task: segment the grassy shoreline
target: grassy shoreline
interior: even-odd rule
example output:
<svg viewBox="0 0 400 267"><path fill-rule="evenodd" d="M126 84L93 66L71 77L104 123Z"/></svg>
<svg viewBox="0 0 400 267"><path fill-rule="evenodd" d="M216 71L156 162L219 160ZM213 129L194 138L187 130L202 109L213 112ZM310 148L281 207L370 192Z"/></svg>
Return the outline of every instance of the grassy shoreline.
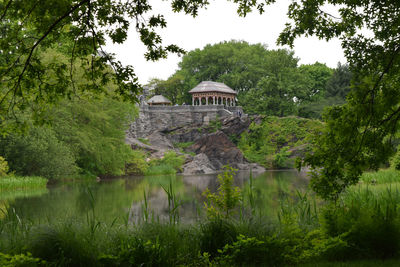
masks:
<svg viewBox="0 0 400 267"><path fill-rule="evenodd" d="M36 176L6 176L0 178L0 191L20 190L31 189L46 188L47 183L48 179L42 177Z"/></svg>

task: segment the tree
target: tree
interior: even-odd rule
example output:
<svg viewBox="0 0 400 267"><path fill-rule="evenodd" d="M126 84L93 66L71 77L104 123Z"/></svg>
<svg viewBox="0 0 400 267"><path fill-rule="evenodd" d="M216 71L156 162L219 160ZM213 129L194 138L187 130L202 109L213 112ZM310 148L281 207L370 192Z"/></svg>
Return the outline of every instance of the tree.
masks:
<svg viewBox="0 0 400 267"><path fill-rule="evenodd" d="M352 75L347 64L342 64L338 63L337 67L333 72L332 76L328 81L326 85L326 90L325 97L328 98L336 98L339 100L341 100L341 104L344 104L344 101L347 95L350 91L350 83Z"/></svg>
<svg viewBox="0 0 400 267"><path fill-rule="evenodd" d="M154 88L154 93L157 95L162 95L166 97L171 100L173 104L181 104L185 103L185 93L187 93L185 89L184 78L178 71L166 80L157 79L155 78L150 80L147 86Z"/></svg>
<svg viewBox="0 0 400 267"><path fill-rule="evenodd" d="M302 84L304 95L300 96L297 102L299 103L298 112L298 116L308 118L313 118L322 119L322 112L325 107L329 105L329 101L326 100L327 94L327 86L332 77L334 71L325 65L318 62L311 65L303 65L298 68L301 74L301 78L298 81Z"/></svg>
<svg viewBox="0 0 400 267"><path fill-rule="evenodd" d="M368 169L376 169L393 154L394 148L391 137L399 130L400 108L400 78L399 74L400 58L399 53L400 23L399 19L400 1L347 1L331 0L325 1L309 0L307 1L294 1L289 8L289 16L292 21L279 36L279 43L292 45L296 37L304 35L314 35L322 39L329 40L335 37L340 38L352 75L351 91L347 97L347 103L341 106L332 106L325 114L326 128L323 132L316 135L314 151L306 157L304 163L311 166L313 173L311 183L314 190L323 197L336 199L340 193L348 186L357 182L363 170ZM338 8L337 16L324 11L326 3Z"/></svg>
<svg viewBox="0 0 400 267"><path fill-rule="evenodd" d="M192 88L202 81L212 80L213 81L223 82L239 93L238 98L246 113L255 113L281 116L295 114L295 105L293 97L303 95L299 92L302 88L295 86L297 82L291 80L300 78L300 76L296 71L298 59L294 57L294 52L285 49L273 50L268 50L266 46L261 44L250 44L246 42L233 40L203 47L203 49L196 49L183 56L182 60L179 65L177 72L166 81L159 82L157 87L160 87L167 97L169 94L172 99L176 96L182 96L182 102L191 103L191 97L188 92Z"/></svg>
<svg viewBox="0 0 400 267"><path fill-rule="evenodd" d="M266 75L266 62L265 60L269 53L269 51L265 45L259 44L250 44L244 41L227 41L212 45L207 45L202 49L196 49L187 53L179 64L179 71L185 78L189 77L196 81L194 86L203 81L209 80L222 82L239 92L243 92L255 87L260 78Z"/></svg>
<svg viewBox="0 0 400 267"><path fill-rule="evenodd" d="M35 121L29 116L30 111L29 107L18 115L31 126L24 134L10 133L4 138L0 139L0 155L4 156L10 163L11 169L22 175L41 175L51 179L75 174L78 169L82 173L96 175L124 175L125 163L132 161L133 154L131 149L125 142L125 132L137 111L135 106L127 102L123 102L115 92L118 86L110 81L107 85L104 93L98 93L95 100L79 90L89 82L85 75L85 71L80 66L78 59L73 66L75 74L73 78L76 95L72 95L69 100L64 99L59 102L61 104L46 108L42 113L46 119L47 125L34 125ZM68 59L57 49L48 49L39 56L45 64L49 65L56 60L59 64L68 63ZM49 79L57 79L56 73L50 73ZM102 72L106 75L110 70L106 69Z"/></svg>
<svg viewBox="0 0 400 267"><path fill-rule="evenodd" d="M18 175L22 175L26 176L35 175L42 176L51 179L64 178L76 174L77 168L73 155L70 149L65 143L61 142L57 139L53 129L46 127L31 127L28 134L25 135L11 134L4 138L0 139L0 154L4 156L7 160L11 170L15 171Z"/></svg>
<svg viewBox="0 0 400 267"><path fill-rule="evenodd" d="M302 65L299 67L299 71L304 80L304 84L307 86L304 91L305 95L299 100L306 101L312 101L324 97L326 90L327 83L330 79L332 75L333 70L328 67L324 64L318 62L308 65Z"/></svg>

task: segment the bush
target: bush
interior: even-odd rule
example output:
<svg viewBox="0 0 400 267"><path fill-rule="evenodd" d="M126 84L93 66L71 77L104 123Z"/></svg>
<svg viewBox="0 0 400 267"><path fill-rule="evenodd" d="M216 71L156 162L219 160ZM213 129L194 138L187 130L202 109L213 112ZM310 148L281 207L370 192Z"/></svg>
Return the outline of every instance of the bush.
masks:
<svg viewBox="0 0 400 267"><path fill-rule="evenodd" d="M168 260L168 255L164 251L163 247L159 243L158 241L154 242L149 240L145 241L139 238L135 238L130 242L122 243L118 251L118 255L114 256L112 255L105 255L100 258L100 262L105 266L163 266Z"/></svg>
<svg viewBox="0 0 400 267"><path fill-rule="evenodd" d="M175 151L168 151L164 153L164 157L161 161L161 163L172 166L176 171L182 171L182 166L184 162L185 161L184 156L178 156Z"/></svg>
<svg viewBox="0 0 400 267"><path fill-rule="evenodd" d="M225 170L223 174L219 174L217 178L219 185L216 193L211 193L208 188L204 191L203 195L205 195L208 203L204 204L207 211L207 216L212 219L219 218L224 218L228 219L234 213L235 209L237 209L242 198L240 188L233 185L233 176L237 170L227 166L224 167Z"/></svg>
<svg viewBox="0 0 400 267"><path fill-rule="evenodd" d="M400 170L400 151L398 147L398 150L391 160L390 165L392 167L397 170Z"/></svg>
<svg viewBox="0 0 400 267"><path fill-rule="evenodd" d="M7 175L9 169L7 161L2 157L0 155L0 177L3 176Z"/></svg>
<svg viewBox="0 0 400 267"><path fill-rule="evenodd" d="M43 226L35 231L29 241L28 248L34 256L47 260L49 262L53 262L55 266L96 266L96 255L93 255L93 251L94 247L92 243L93 239L81 235L81 232L79 228L75 228L70 225L66 225L59 229L53 227Z"/></svg>
<svg viewBox="0 0 400 267"><path fill-rule="evenodd" d="M0 140L0 152L7 158L11 170L15 171L16 174L24 176L40 176L52 179L60 178L76 174L77 170L74 157L69 149L64 143L57 140L55 133L52 129L45 127L32 127L26 135L20 135L14 134Z"/></svg>
<svg viewBox="0 0 400 267"><path fill-rule="evenodd" d="M338 205L332 205L325 207L322 213L322 217L321 228L328 236L333 237L341 236L343 241L348 244L348 254L350 258L386 258L398 255L400 247L400 216L398 208L400 197L399 191L391 192L388 190L382 194L377 195L369 189L365 189L358 192L350 192L346 194Z"/></svg>
<svg viewBox="0 0 400 267"><path fill-rule="evenodd" d="M242 235L239 235L236 241L231 244L226 244L222 250L218 250L220 254L215 260L219 265L224 266L278 266L283 265L285 259L284 254L284 246L278 239L271 237L265 237L264 240L259 240L255 237L246 237Z"/></svg>
<svg viewBox="0 0 400 267"><path fill-rule="evenodd" d="M150 161L148 170L146 171L146 175L160 175L175 174L178 170L179 172L182 170L182 166L184 162L185 161L184 156L178 156L175 151L168 151L164 153L164 157L160 159L154 159Z"/></svg>
<svg viewBox="0 0 400 267"><path fill-rule="evenodd" d="M220 219L216 218L205 223L200 226L200 245L201 253L207 252L213 257L218 256L218 250L223 248L227 244L231 244L235 241L238 234L235 226L231 223L225 220Z"/></svg>
<svg viewBox="0 0 400 267"><path fill-rule="evenodd" d="M141 175L145 174L148 168L149 167L147 162L146 161L146 155L141 151L137 150L133 150L131 159L127 162L125 170L125 174L129 175L133 174L134 175Z"/></svg>
<svg viewBox="0 0 400 267"><path fill-rule="evenodd" d="M10 255L2 253L0 253L0 266L7 267L28 267L45 266L47 265L45 261L38 258L34 258L30 253L24 254L14 255Z"/></svg>
<svg viewBox="0 0 400 267"><path fill-rule="evenodd" d="M312 136L312 132L318 131L322 126L321 121L291 117L280 118L271 116L264 118L260 124L253 123L249 126L248 131L243 132L238 143L238 147L249 161L256 162L267 168L294 168L294 160L290 159L289 156L293 157L300 156L310 149L309 143ZM289 150L297 147L296 154L292 155Z"/></svg>

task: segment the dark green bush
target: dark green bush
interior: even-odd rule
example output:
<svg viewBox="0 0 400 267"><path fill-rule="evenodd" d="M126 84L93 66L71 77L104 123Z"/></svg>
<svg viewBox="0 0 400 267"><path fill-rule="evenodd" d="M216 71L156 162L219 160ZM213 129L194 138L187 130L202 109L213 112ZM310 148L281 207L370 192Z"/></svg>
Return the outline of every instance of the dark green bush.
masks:
<svg viewBox="0 0 400 267"><path fill-rule="evenodd" d="M19 175L26 176L41 176L51 179L55 179L76 174L77 170L74 157L68 146L56 138L56 135L52 129L45 127L32 127L29 132L25 135L12 134L0 140L0 152L8 161L10 169Z"/></svg>
<svg viewBox="0 0 400 267"><path fill-rule="evenodd" d="M239 235L236 241L231 244L225 245L223 249L219 250L220 254L215 260L218 264L225 266L279 266L283 265L285 260L284 253L284 245L279 239L272 237L266 237L262 240L259 240L255 237L246 237L242 235Z"/></svg>
<svg viewBox="0 0 400 267"><path fill-rule="evenodd" d="M2 253L0 253L0 266L5 267L30 267L43 266L47 266L46 262L45 261L38 258L34 258L30 253L24 254L14 255L10 255Z"/></svg>
<svg viewBox="0 0 400 267"><path fill-rule="evenodd" d="M7 175L7 174L9 170L8 162L2 157L0 155L0 177L3 176Z"/></svg>
<svg viewBox="0 0 400 267"><path fill-rule="evenodd" d="M200 247L201 253L207 252L213 257L218 256L218 250L223 248L227 244L232 244L236 239L238 234L236 228L234 224L228 221L220 219L215 219L206 222L200 226Z"/></svg>
<svg viewBox="0 0 400 267"><path fill-rule="evenodd" d="M80 235L79 228L76 228L66 225L60 229L57 229L53 227L43 227L36 229L32 236L28 245L28 248L35 257L41 258L53 263L57 266L96 266L96 254L95 256L92 250L96 247L91 244L95 240L85 240L84 236Z"/></svg>
<svg viewBox="0 0 400 267"><path fill-rule="evenodd" d="M127 163L125 169L125 174L129 175L133 174L134 175L141 175L145 174L148 168L149 167L147 162L146 161L146 156L144 152L137 150L132 150L132 155L130 159Z"/></svg>
<svg viewBox="0 0 400 267"><path fill-rule="evenodd" d="M397 204L387 205L381 201L376 201L372 200L375 204L368 206L361 203L353 202L349 205L342 203L336 206L332 205L324 208L321 229L326 232L329 237L336 237L340 236L348 245L347 257L351 259L356 258L387 258L397 256L400 248L400 218L397 209Z"/></svg>

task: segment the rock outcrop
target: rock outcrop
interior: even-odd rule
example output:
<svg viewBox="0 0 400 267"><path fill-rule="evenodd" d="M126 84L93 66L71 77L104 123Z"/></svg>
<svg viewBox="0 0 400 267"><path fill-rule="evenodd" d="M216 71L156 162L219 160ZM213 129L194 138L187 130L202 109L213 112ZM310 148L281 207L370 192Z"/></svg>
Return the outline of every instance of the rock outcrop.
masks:
<svg viewBox="0 0 400 267"><path fill-rule="evenodd" d="M197 155L191 156L186 153L185 163L182 168L182 173L186 175L197 174L210 174L222 170L223 166L228 165L240 170L252 170L256 172L264 171L264 168L256 164L248 162L242 153L229 138L239 138L242 132L246 131L253 121L257 123L257 118L230 116L219 120L220 123L209 124L204 124L197 121L190 125L186 124L184 125L170 125L167 123L162 123L157 130L140 130L140 134L131 133L135 126L128 131L126 141L135 149L140 148L150 153L150 158L160 158L166 150L174 150L180 154L180 149L174 148L174 143L181 143L194 142L194 144L185 150L188 152L193 152ZM139 136L147 139L151 145L144 144L134 137ZM179 121L175 117L174 121ZM147 123L146 127L151 124Z"/></svg>
<svg viewBox="0 0 400 267"><path fill-rule="evenodd" d="M225 165L229 165L235 167L239 163L247 163L242 153L229 139L223 131L218 131L218 132L210 134L197 140L189 149L197 154L204 153L208 158L215 169L221 169Z"/></svg>
<svg viewBox="0 0 400 267"><path fill-rule="evenodd" d="M204 153L200 153L192 158L192 160L183 165L182 169L182 173L186 175L199 174L210 174L215 173L217 169L213 166L208 157Z"/></svg>

